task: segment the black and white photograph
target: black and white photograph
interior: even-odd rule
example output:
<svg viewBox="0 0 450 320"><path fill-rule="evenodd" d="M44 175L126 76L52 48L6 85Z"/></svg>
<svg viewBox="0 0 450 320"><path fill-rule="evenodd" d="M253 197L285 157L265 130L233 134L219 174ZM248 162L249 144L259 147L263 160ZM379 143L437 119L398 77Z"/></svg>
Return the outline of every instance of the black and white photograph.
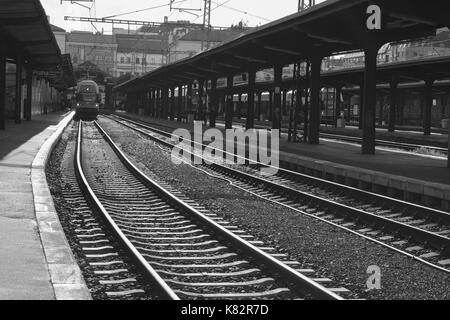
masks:
<svg viewBox="0 0 450 320"><path fill-rule="evenodd" d="M450 300L450 0L373 0L0 0L0 301L67 301L139 303L143 310L160 310L152 319L301 319L303 307L319 299L314 309L326 309L330 301L349 301L359 304L376 301L435 301Z"/></svg>

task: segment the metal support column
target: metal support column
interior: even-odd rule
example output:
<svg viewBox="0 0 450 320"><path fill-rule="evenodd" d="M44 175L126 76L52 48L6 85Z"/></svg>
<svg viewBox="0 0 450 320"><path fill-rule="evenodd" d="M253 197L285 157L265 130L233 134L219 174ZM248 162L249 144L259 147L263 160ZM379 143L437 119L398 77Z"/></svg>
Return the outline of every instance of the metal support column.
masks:
<svg viewBox="0 0 450 320"><path fill-rule="evenodd" d="M172 87L171 90L170 113L170 121L174 121L175 115L174 117L175 111L175 87Z"/></svg>
<svg viewBox="0 0 450 320"><path fill-rule="evenodd" d="M186 95L187 103L187 112L188 118L192 113L192 105L193 107L192 100L192 83L189 83L187 86L187 97Z"/></svg>
<svg viewBox="0 0 450 320"><path fill-rule="evenodd" d="M363 126L362 149L362 154L375 154L375 139L376 135L375 126L376 98L376 80L377 62L378 46L373 44L371 45L367 45L365 49L365 62L364 85L363 108L364 106L363 117Z"/></svg>
<svg viewBox="0 0 450 320"><path fill-rule="evenodd" d="M161 89L157 89L156 94L156 111L155 118L160 118L161 116L161 103L162 105L161 96Z"/></svg>
<svg viewBox="0 0 450 320"><path fill-rule="evenodd" d="M395 130L396 121L396 117L397 109L396 111L397 103L397 95L398 81L394 79L392 79L390 83L390 101L389 116L388 131L390 132L394 132Z"/></svg>
<svg viewBox="0 0 450 320"><path fill-rule="evenodd" d="M202 80L198 80L198 104L197 117L199 121L204 121L204 117L205 109L204 111L205 106L204 95L204 81Z"/></svg>
<svg viewBox="0 0 450 320"><path fill-rule="evenodd" d="M5 46L1 44L0 49L0 130L5 130L6 112L6 53ZM4 43L2 40L0 37L0 43Z"/></svg>
<svg viewBox="0 0 450 320"><path fill-rule="evenodd" d="M252 66L250 69L249 73L248 82L248 86L247 113L246 128L247 130L255 128L254 127L254 119L255 99L255 95L256 73L256 69Z"/></svg>
<svg viewBox="0 0 450 320"><path fill-rule="evenodd" d="M218 108L218 104L217 83L217 78L213 78L211 81L211 85L210 104L210 122L209 126L212 128L216 128L216 120Z"/></svg>
<svg viewBox="0 0 450 320"><path fill-rule="evenodd" d="M341 100L342 86L337 86L335 89L335 126L336 128L338 124L338 120L341 116Z"/></svg>
<svg viewBox="0 0 450 320"><path fill-rule="evenodd" d="M358 118L359 118L358 124L358 128L361 130L363 129L363 125L364 103L364 85L362 82L360 85L360 102Z"/></svg>
<svg viewBox="0 0 450 320"><path fill-rule="evenodd" d="M143 105L144 113L143 111L144 116L148 116L149 114L149 106L148 89L147 91L144 87L143 92Z"/></svg>
<svg viewBox="0 0 450 320"><path fill-rule="evenodd" d="M168 117L170 104L169 103L169 89L168 87L164 87L163 90L163 94L162 113L162 118L166 121Z"/></svg>
<svg viewBox="0 0 450 320"><path fill-rule="evenodd" d="M272 120L272 129L281 129L281 118L282 98L281 88L282 80L282 75L283 65L275 65L274 70L274 100Z"/></svg>
<svg viewBox="0 0 450 320"><path fill-rule="evenodd" d="M311 58L311 87L310 108L309 125L308 144L319 144L320 126L320 117L321 113L320 106L320 75L321 69L322 57L317 55Z"/></svg>
<svg viewBox="0 0 450 320"><path fill-rule="evenodd" d="M262 97L262 93L260 90L257 94L258 101L257 102L257 119L258 121L261 120L261 109Z"/></svg>
<svg viewBox="0 0 450 320"><path fill-rule="evenodd" d="M303 140L304 142L308 142L309 127L310 115L309 111L310 111L311 96L310 92L311 80L311 59L307 59L306 62L306 67L305 80L306 84L303 90L304 103L303 108L303 117L304 121L303 132Z"/></svg>
<svg viewBox="0 0 450 320"><path fill-rule="evenodd" d="M16 87L15 94L15 123L20 125L21 121L21 117L22 95L22 80L23 62L23 58L21 54L18 54L17 58L16 59L16 79L15 83Z"/></svg>
<svg viewBox="0 0 450 320"><path fill-rule="evenodd" d="M384 106L383 101L384 103L384 98L382 94L379 94L377 100L377 101L379 104L379 123L382 127L383 126L384 112Z"/></svg>
<svg viewBox="0 0 450 320"><path fill-rule="evenodd" d="M234 77L232 76L228 76L227 79L227 88L226 101L225 122L225 128L228 129L232 129L233 117L233 85Z"/></svg>
<svg viewBox="0 0 450 320"><path fill-rule="evenodd" d="M32 82L33 70L31 66L27 65L27 76L26 81L27 85L26 88L26 96L25 113L25 117L26 121L31 121L32 113Z"/></svg>
<svg viewBox="0 0 450 320"><path fill-rule="evenodd" d="M155 117L155 112L156 114L155 107L155 93L154 89L151 89L150 92L150 115L151 117Z"/></svg>
<svg viewBox="0 0 450 320"><path fill-rule="evenodd" d="M238 117L240 118L242 115L241 111L242 107L242 93L239 93L238 96L238 101L236 111Z"/></svg>
<svg viewBox="0 0 450 320"><path fill-rule="evenodd" d="M267 115L267 121L268 119L271 123L273 119L273 93L269 88L269 98L268 109L265 110Z"/></svg>
<svg viewBox="0 0 450 320"><path fill-rule="evenodd" d="M292 142L297 142L298 127L301 122L301 110L303 105L302 100L304 89L302 84L301 67L301 62L295 64L295 69L294 78L296 83L295 88L295 106L292 107L294 111L293 117L292 138ZM305 102L307 100L305 96ZM293 94L294 97L294 91Z"/></svg>
<svg viewBox="0 0 450 320"><path fill-rule="evenodd" d="M282 93L282 116L284 116L288 115L287 106L287 90L283 90Z"/></svg>
<svg viewBox="0 0 450 320"><path fill-rule="evenodd" d="M431 135L431 119L433 100L433 87L434 79L427 79L425 80L426 86L425 97L424 128L424 135L427 136Z"/></svg>
<svg viewBox="0 0 450 320"><path fill-rule="evenodd" d="M148 89L147 92L147 107L146 105L147 110L146 113L147 111L147 116L151 116L152 108L151 93L151 89Z"/></svg>
<svg viewBox="0 0 450 320"><path fill-rule="evenodd" d="M178 94L177 111L177 121L180 122L182 121L182 115L183 97L183 86L181 85L179 86L178 87Z"/></svg>

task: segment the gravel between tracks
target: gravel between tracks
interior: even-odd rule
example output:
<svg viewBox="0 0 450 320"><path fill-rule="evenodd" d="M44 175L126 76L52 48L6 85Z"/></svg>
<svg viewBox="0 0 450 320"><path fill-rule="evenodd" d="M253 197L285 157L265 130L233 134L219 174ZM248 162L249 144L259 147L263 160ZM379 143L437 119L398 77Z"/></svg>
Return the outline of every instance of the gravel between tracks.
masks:
<svg viewBox="0 0 450 320"><path fill-rule="evenodd" d="M68 242L71 248L75 258L81 270L92 297L95 300L143 300L154 299L157 297L151 295L152 290L149 285L144 285L147 294L138 297L128 296L117 298L117 299L108 297L105 293L106 286L99 284L101 277L94 274L94 269L89 264L84 253L75 231L76 227L71 220L70 214L72 211L70 204L64 198L63 191L69 189L74 189L75 187L68 184L63 185L62 170L66 170L68 165L72 165L73 161L74 146L76 139L76 133L78 122L72 122L64 132L60 141L52 153L46 171L46 175L57 212ZM145 283L141 276L131 263L127 263L127 269L131 272L131 276L136 278L141 283ZM108 237L111 245L117 248L121 248L112 237ZM129 260L124 253L119 250L120 259L126 262Z"/></svg>
<svg viewBox="0 0 450 320"><path fill-rule="evenodd" d="M323 276L327 276L349 289L360 298L371 299L450 299L450 277L446 274L405 257L386 248L326 224L298 214L289 209L260 199L231 186L225 181L211 177L185 164L175 165L171 162L170 155L153 142L111 120L103 118L99 122L141 170L154 173L179 190L217 214L249 231L253 235L269 244L286 249L287 253L307 267L313 268ZM368 266L378 265L381 270L381 290L368 291L366 283L369 277L367 273Z"/></svg>

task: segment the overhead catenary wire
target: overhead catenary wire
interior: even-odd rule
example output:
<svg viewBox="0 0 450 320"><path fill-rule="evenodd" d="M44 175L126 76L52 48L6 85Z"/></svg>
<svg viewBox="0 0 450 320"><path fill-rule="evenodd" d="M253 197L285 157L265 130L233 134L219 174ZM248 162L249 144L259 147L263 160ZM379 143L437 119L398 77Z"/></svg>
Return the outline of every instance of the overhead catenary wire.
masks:
<svg viewBox="0 0 450 320"><path fill-rule="evenodd" d="M211 12L219 8L232 1L233 0L228 0L222 3L215 3L218 5L212 9L211 8ZM191 22L194 22L200 18L200 16L196 18Z"/></svg>
<svg viewBox="0 0 450 320"><path fill-rule="evenodd" d="M245 15L246 15L263 20L264 20L267 22L273 21L272 20L267 18L252 14L246 11L241 10L234 7L233 7L223 4L222 7L226 8L233 11L241 13ZM219 5L221 4L213 0L213 2L214 4Z"/></svg>
<svg viewBox="0 0 450 320"><path fill-rule="evenodd" d="M157 9L170 6L170 4L165 4L163 5L159 5L147 8L136 10L119 14L103 17L103 19L105 19L117 17L135 13L138 13L150 10ZM174 4L178 4L186 2L188 0L181 0L173 3Z"/></svg>

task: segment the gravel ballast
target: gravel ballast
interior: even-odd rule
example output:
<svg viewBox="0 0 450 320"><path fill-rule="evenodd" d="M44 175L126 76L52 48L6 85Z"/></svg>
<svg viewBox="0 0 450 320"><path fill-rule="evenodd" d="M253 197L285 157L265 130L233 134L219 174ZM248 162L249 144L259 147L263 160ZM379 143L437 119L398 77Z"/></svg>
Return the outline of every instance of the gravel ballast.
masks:
<svg viewBox="0 0 450 320"><path fill-rule="evenodd" d="M72 122L64 132L60 141L50 156L46 171L46 175L57 212L68 242L76 260L81 270L92 297L95 300L142 300L157 299L156 295L152 294L153 289L147 283L129 260L128 256L123 251L112 235L106 232L106 237L109 241L110 245L118 249L119 256L110 258L110 261L120 260L124 261L124 265L128 271L128 277L137 279L137 286L146 290L146 295L139 295L121 296L116 298L107 296L105 292L112 288L100 283L100 280L111 280L112 276L103 276L95 274L96 268L90 265L85 252L76 231L79 226L72 221L71 215L74 211L70 204L65 199L64 192L68 190L77 190L77 186L65 182L64 176L70 175L69 171L73 169L73 162L78 122ZM110 267L104 267L104 269L115 269L114 264ZM115 285L113 289L121 289L120 285ZM93 217L98 216L94 213ZM127 290L124 286L123 290Z"/></svg>
<svg viewBox="0 0 450 320"><path fill-rule="evenodd" d="M263 241L284 249L290 255L304 265L316 270L322 275L337 281L341 285L351 290L358 298L373 299L450 299L450 280L448 275L377 244L324 223L301 215L294 211L261 199L230 186L228 182L210 176L185 164L176 165L172 163L170 155L165 149L141 135L110 120L102 118L100 123L129 156L132 161L142 170L155 173L162 179L215 213L236 224ZM366 272L370 266L378 266L381 270L381 290L368 290L367 283L370 275Z"/></svg>

